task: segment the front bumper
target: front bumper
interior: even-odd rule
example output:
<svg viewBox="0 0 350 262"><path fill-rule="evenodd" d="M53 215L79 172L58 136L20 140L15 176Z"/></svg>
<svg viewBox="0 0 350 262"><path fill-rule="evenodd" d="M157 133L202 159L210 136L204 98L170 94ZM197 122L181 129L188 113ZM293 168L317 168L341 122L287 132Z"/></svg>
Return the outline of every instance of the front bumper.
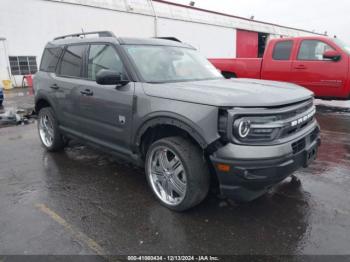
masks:
<svg viewBox="0 0 350 262"><path fill-rule="evenodd" d="M318 146L321 144L319 128L316 122L299 136L287 143L281 145L267 146L241 146L232 144L228 144L215 152L210 158L217 174L220 186L221 193L230 198L240 201L250 201L264 194L270 188L283 180L301 167L305 167L316 157ZM224 171L218 167L223 164L230 167ZM312 158L307 161L308 157Z"/></svg>

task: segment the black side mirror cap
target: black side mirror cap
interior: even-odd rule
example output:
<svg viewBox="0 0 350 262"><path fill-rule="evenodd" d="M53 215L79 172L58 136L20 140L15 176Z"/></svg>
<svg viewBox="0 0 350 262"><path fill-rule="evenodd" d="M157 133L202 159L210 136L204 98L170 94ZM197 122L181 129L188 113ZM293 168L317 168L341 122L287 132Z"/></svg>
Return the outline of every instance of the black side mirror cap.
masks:
<svg viewBox="0 0 350 262"><path fill-rule="evenodd" d="M129 80L125 79L124 75L118 72L111 70L101 69L96 75L96 82L101 85L112 85L123 86L129 83Z"/></svg>

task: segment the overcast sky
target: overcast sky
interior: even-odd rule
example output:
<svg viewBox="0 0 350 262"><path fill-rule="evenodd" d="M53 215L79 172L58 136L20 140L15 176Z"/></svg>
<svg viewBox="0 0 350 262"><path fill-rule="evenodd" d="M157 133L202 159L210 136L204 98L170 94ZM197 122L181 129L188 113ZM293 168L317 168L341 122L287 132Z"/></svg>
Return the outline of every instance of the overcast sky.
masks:
<svg viewBox="0 0 350 262"><path fill-rule="evenodd" d="M350 43L350 0L260 0L194 0L197 7L228 13L248 18L254 14L256 20L259 20L312 31L315 30L320 33L327 31L330 36L336 35L346 42ZM188 5L191 0L167 0Z"/></svg>

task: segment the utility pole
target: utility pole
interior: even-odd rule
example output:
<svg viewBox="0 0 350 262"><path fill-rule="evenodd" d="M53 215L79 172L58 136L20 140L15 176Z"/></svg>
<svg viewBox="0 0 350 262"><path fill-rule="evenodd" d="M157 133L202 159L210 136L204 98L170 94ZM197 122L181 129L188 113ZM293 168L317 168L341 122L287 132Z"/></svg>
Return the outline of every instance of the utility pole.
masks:
<svg viewBox="0 0 350 262"><path fill-rule="evenodd" d="M0 37L0 44L2 43L2 48L0 47L0 51L3 50L3 57L0 56L0 60L3 59L3 61L6 65L6 73L2 72L0 67L0 77L6 75L7 73L8 79L11 79L11 71L10 66L9 59L7 51L7 39L4 37ZM1 60L0 63L1 65Z"/></svg>

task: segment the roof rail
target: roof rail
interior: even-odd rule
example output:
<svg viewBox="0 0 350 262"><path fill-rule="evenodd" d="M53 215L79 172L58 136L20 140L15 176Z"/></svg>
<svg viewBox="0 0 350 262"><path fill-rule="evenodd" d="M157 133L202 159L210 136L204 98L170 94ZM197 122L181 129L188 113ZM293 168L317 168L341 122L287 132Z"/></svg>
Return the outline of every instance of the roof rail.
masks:
<svg viewBox="0 0 350 262"><path fill-rule="evenodd" d="M100 37L115 37L114 33L109 31L95 31L93 32L84 32L72 34L61 36L54 38L54 40L64 39L70 37L79 37L83 36L85 37L87 35L96 34Z"/></svg>
<svg viewBox="0 0 350 262"><path fill-rule="evenodd" d="M174 37L155 37L153 38L160 39L169 40L178 42L182 43L178 38Z"/></svg>

